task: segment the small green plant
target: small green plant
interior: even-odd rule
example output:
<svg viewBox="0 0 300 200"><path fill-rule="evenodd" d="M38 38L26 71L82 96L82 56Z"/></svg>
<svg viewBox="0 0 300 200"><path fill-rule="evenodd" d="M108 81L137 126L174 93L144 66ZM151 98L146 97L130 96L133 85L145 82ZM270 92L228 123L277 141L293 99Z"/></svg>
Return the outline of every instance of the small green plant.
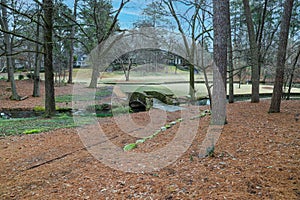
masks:
<svg viewBox="0 0 300 200"><path fill-rule="evenodd" d="M171 128L171 124L166 124L165 127L167 129Z"/></svg>
<svg viewBox="0 0 300 200"><path fill-rule="evenodd" d="M215 147L213 146L209 147L207 147L206 151L206 155L209 157L214 157L215 156L215 152L213 151L215 151Z"/></svg>
<svg viewBox="0 0 300 200"><path fill-rule="evenodd" d="M32 109L37 112L41 112L45 111L45 107L41 106L36 106Z"/></svg>
<svg viewBox="0 0 300 200"><path fill-rule="evenodd" d="M32 129L30 130L26 130L22 133L25 134L31 134L43 132L42 131L41 129Z"/></svg>
<svg viewBox="0 0 300 200"><path fill-rule="evenodd" d="M136 148L137 148L137 144L135 143L132 143L125 145L123 149L124 151L128 151L133 149Z"/></svg>
<svg viewBox="0 0 300 200"><path fill-rule="evenodd" d="M194 160L193 155L190 155L190 161L192 162Z"/></svg>

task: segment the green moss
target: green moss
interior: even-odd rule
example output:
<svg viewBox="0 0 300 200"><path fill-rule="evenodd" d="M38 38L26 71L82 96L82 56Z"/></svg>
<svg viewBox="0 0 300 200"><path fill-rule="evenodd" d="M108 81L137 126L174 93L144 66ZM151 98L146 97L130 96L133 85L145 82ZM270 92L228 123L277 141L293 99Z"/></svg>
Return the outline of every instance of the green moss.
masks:
<svg viewBox="0 0 300 200"><path fill-rule="evenodd" d="M45 111L45 107L41 106L35 106L33 109L34 111L39 112L44 112Z"/></svg>
<svg viewBox="0 0 300 200"><path fill-rule="evenodd" d="M43 131L42 129L29 129L31 130L26 130L22 133L25 134L30 134L39 133Z"/></svg>
<svg viewBox="0 0 300 200"><path fill-rule="evenodd" d="M135 143L130 143L132 144L128 144L124 146L123 150L126 151L133 150L131 149L137 148L137 144Z"/></svg>
<svg viewBox="0 0 300 200"><path fill-rule="evenodd" d="M171 124L166 124L165 127L167 129L171 128Z"/></svg>

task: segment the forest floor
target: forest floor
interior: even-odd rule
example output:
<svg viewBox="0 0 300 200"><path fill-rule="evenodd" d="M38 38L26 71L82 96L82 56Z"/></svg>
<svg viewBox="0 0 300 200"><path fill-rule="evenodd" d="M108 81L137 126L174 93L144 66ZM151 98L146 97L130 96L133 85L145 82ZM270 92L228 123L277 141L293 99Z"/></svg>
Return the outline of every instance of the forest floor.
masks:
<svg viewBox="0 0 300 200"><path fill-rule="evenodd" d="M93 124L78 128L67 128L36 134L0 137L0 199L130 199L296 199L300 199L300 122L295 115L300 113L300 100L282 101L281 113L268 114L270 100L264 100L259 103L237 102L227 106L228 123L224 126L212 156L204 158L198 158L199 147L206 135L209 127L209 115L195 121L183 121L141 144L134 150L126 152L121 151L124 145L136 141L136 136L127 132L133 127L127 127L125 122L120 129L120 122L130 119L141 126L146 126L151 123L151 116L165 116L167 123L181 117L181 112L167 113L155 109L150 111L130 114L116 118L100 118L96 121L101 126L101 130L114 146L129 160L126 166L118 166L118 158L115 153L101 155L102 148L100 143L93 143L93 148L86 145L88 141L84 136L93 135L95 128ZM133 163L131 157L146 157L157 150L166 148L170 154L177 154L179 147L169 145L182 131L190 135L189 128L197 127L195 136L185 152L178 153L178 158L172 163L155 171L134 173L129 172L131 165L139 165L139 160ZM8 101L9 93L6 89L9 84L0 80L0 108L32 108L37 105L43 105L43 97L35 98L31 97L32 89L32 82L28 81L17 82L20 94L29 98L23 101ZM56 88L56 95L69 94L72 90L72 86ZM148 164L150 166L163 161L163 157L159 157ZM198 109L187 107L188 111L197 113Z"/></svg>

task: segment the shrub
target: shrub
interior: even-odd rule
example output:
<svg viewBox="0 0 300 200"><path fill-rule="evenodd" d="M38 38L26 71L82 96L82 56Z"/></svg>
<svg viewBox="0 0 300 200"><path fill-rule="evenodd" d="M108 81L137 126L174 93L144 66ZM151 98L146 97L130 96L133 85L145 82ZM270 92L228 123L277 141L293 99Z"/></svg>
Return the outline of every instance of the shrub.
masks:
<svg viewBox="0 0 300 200"><path fill-rule="evenodd" d="M24 75L20 74L19 76L18 74L18 80L23 80L24 79Z"/></svg>
<svg viewBox="0 0 300 200"><path fill-rule="evenodd" d="M28 79L34 79L34 74L32 73L27 73L26 76Z"/></svg>

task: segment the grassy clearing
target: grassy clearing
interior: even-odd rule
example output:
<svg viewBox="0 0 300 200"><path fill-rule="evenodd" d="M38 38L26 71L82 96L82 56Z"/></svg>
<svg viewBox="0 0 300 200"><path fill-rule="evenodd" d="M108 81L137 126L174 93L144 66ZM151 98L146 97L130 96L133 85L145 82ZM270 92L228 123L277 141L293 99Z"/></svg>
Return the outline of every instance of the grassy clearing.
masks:
<svg viewBox="0 0 300 200"><path fill-rule="evenodd" d="M55 101L58 103L67 103L72 102L73 98L74 99L77 101L89 101L91 100L90 97L95 96L95 100L105 97L110 96L112 93L112 89L109 87L100 87L102 88L97 88L97 92L96 90L95 94L78 95L74 96L73 94L59 95L55 97Z"/></svg>
<svg viewBox="0 0 300 200"><path fill-rule="evenodd" d="M14 135L39 133L61 128L69 128L87 124L91 123L90 122L90 117L82 117L81 122L81 124L75 124L72 116L69 116L65 114L61 114L56 116L52 118L44 118L40 117L36 118L13 119L3 120L5 119L0 119L0 137Z"/></svg>

